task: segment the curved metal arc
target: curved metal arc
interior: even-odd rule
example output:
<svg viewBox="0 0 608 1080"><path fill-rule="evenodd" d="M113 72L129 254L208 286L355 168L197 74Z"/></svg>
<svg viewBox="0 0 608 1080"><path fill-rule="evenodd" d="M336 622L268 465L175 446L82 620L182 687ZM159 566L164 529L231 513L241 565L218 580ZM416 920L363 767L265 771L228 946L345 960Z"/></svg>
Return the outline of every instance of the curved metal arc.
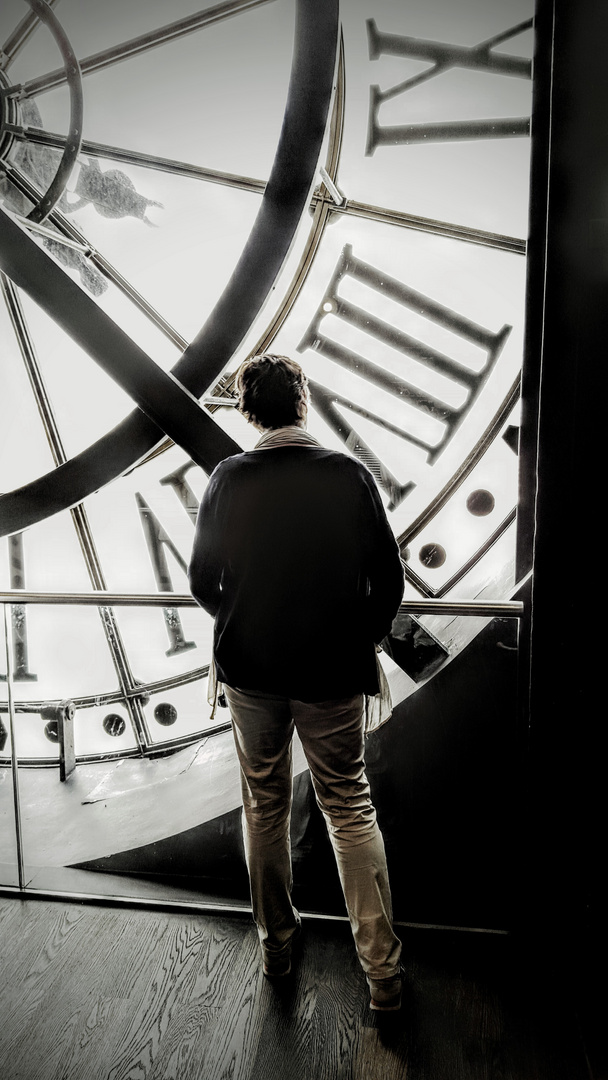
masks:
<svg viewBox="0 0 608 1080"><path fill-rule="evenodd" d="M205 741L211 738L232 730L231 721L219 723L186 736L152 743L147 747L144 755L135 747L96 754L92 753L77 755L76 760L77 765L85 765L91 763L118 761L124 759L137 759L141 760L142 756L149 759L165 756L174 752ZM19 763L21 768L52 769L57 769L58 761L57 757L51 757L33 758L21 757ZM4 765L11 760L0 755L0 766Z"/></svg>
<svg viewBox="0 0 608 1080"><path fill-rule="evenodd" d="M516 520L517 512L517 507L514 507L480 546L439 588L434 589L410 567L408 563L404 563L404 574L406 579L426 601L441 600L466 577L469 571L481 561L488 552L503 536Z"/></svg>
<svg viewBox="0 0 608 1080"><path fill-rule="evenodd" d="M140 682L125 694L120 689L92 694L74 695L69 696L76 709L90 708L98 705L104 707L116 704L125 704L126 699L136 697L140 698L167 692L182 686L206 679L209 673L209 665L203 665L183 673L157 680L147 682ZM15 713L39 712L45 706L57 703L57 698L21 701L15 704ZM0 716L6 712L7 707L5 702L0 702Z"/></svg>
<svg viewBox="0 0 608 1080"><path fill-rule="evenodd" d="M499 434L500 429L519 398L520 391L521 375L518 374L494 417L467 457L433 500L397 539L401 547L407 546L416 535L420 532L448 501L456 489L462 484L483 455L488 447Z"/></svg>
<svg viewBox="0 0 608 1080"><path fill-rule="evenodd" d="M314 192L312 205L313 221L306 248L284 297L270 323L249 354L255 355L268 349L289 315L307 279L331 215L334 203L319 192ZM343 137L345 110L345 73L343 40L341 35L339 53L336 90L330 128L329 141L326 159L326 169L331 181L336 179ZM227 383L227 389L234 385L234 378Z"/></svg>
<svg viewBox="0 0 608 1080"><path fill-rule="evenodd" d="M58 168L54 178L44 196L28 215L29 220L40 222L46 218L63 193L77 159L82 138L83 120L83 97L81 73L78 61L62 26L46 0L27 0L38 19L45 24L53 35L63 57L65 77L68 84L70 96L70 112L69 131Z"/></svg>
<svg viewBox="0 0 608 1080"><path fill-rule="evenodd" d="M324 194L321 188L313 193L311 207L313 211L313 225L300 263L278 309L251 354L266 350L287 318L307 278L326 227L335 206ZM130 151L83 142L82 151L93 155L108 156L135 164L146 164L151 168L166 168L184 175L195 174L202 179L207 179L263 194L267 182L226 174L222 174L185 163L143 155L132 155ZM331 180L336 178L343 137L345 106L345 72L343 39L341 34L337 78L326 159L326 168ZM63 137L36 129L28 129L19 137L59 148L65 143ZM60 228L75 234L73 223L56 212L54 223ZM164 440L160 447L156 446L138 465L143 464L153 456L173 445L172 440ZM32 198L31 186L23 175L18 176L21 191L26 184L25 194ZM105 271L99 252L93 252L94 260L99 269ZM169 328L168 335L185 350L187 343L177 341L176 332ZM112 268L111 280L120 286L117 272ZM137 297L140 308L150 314L143 306L143 298ZM216 412L213 402L209 400L210 412ZM159 325L160 316L154 311L155 322Z"/></svg>
<svg viewBox="0 0 608 1080"><path fill-rule="evenodd" d="M515 521L517 514L517 507L514 507L486 540L435 593L435 597L439 599L443 597L461 581L467 574L487 553L502 537Z"/></svg>
<svg viewBox="0 0 608 1080"><path fill-rule="evenodd" d="M277 153L254 226L228 285L201 331L193 340L172 370L177 378L200 396L220 374L261 309L289 253L301 215L309 205L314 185L332 97L339 39L338 0L297 0L294 56L285 113ZM229 327L238 307L238 329ZM243 290L243 282L249 282L250 289ZM213 356L222 357L221 362L213 362Z"/></svg>
<svg viewBox="0 0 608 1080"><path fill-rule="evenodd" d="M176 380L192 394L202 396L223 370L262 307L287 256L301 216L309 202L326 125L332 93L338 37L338 0L298 0L296 41L286 111L273 168L250 236L228 286L204 326L173 369L174 400L179 396ZM138 410L115 429L76 458L36 481L0 498L0 536L20 530L78 502L140 461L163 437L161 429ZM207 415L214 431L208 430L215 444L202 446L210 468L226 454L239 449ZM109 349L105 329L115 338L123 333L96 308L96 324L104 329L104 339L96 342L96 350ZM81 290L51 261L54 281L70 282L76 291L66 288L72 297L80 294L79 306L84 309ZM59 312L69 332L74 331L72 305L61 302ZM204 413L200 409L189 435L201 446ZM85 347L91 344L90 328L79 326L77 331ZM45 283L31 278L27 266L23 268L29 284L37 293ZM176 441L183 445L184 428L179 430ZM164 423L162 400L157 421ZM234 449L225 451L229 441Z"/></svg>

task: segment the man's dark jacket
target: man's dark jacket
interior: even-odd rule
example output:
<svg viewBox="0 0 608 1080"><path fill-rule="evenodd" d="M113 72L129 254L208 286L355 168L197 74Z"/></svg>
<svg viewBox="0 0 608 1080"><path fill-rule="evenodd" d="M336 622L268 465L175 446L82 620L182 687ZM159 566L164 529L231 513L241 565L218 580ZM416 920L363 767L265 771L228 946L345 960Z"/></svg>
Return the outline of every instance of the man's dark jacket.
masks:
<svg viewBox="0 0 608 1080"><path fill-rule="evenodd" d="M389 631L403 594L403 572L398 549L371 473L354 458L316 446L284 446L250 451L225 459L212 473L199 511L189 574L191 590L198 603L215 617L215 656L218 679L232 687L274 694L308 702L335 699L359 693L377 693L375 646Z"/></svg>

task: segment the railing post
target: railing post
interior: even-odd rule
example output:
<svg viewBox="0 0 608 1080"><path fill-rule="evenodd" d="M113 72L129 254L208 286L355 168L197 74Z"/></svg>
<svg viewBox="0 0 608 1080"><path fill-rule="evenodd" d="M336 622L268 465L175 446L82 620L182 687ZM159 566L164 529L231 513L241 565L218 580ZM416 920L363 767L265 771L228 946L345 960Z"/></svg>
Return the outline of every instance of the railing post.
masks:
<svg viewBox="0 0 608 1080"><path fill-rule="evenodd" d="M75 707L73 701L61 701L58 705L50 706L42 709L40 714L42 719L55 725L58 739L60 755L60 779L63 783L75 769L76 762L74 736L74 725Z"/></svg>
<svg viewBox="0 0 608 1080"><path fill-rule="evenodd" d="M15 715L13 693L12 646L12 630L11 621L8 615L8 606L5 602L3 606L7 671L6 682L7 686L9 725L11 745L11 765L13 789L16 846L17 850L18 883L20 891L25 889L25 877L21 823L19 788L18 761L15 733Z"/></svg>

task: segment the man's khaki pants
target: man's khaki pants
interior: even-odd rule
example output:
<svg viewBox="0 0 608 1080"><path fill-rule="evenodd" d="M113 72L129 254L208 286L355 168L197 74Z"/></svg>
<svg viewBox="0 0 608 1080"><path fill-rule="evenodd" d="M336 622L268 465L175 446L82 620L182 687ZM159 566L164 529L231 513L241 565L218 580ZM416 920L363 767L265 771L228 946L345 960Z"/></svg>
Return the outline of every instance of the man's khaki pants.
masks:
<svg viewBox="0 0 608 1080"><path fill-rule="evenodd" d="M392 928L392 909L384 845L370 796L363 755L363 696L312 704L228 687L224 688L231 711L236 747L241 767L245 847L251 887L253 915L258 928L264 960L273 961L290 948L292 938L300 922L291 900L292 877L289 827L292 796L292 738L295 726L308 762L318 804L325 818L336 859L358 956L365 973L373 979L391 978L399 972L401 945Z"/></svg>

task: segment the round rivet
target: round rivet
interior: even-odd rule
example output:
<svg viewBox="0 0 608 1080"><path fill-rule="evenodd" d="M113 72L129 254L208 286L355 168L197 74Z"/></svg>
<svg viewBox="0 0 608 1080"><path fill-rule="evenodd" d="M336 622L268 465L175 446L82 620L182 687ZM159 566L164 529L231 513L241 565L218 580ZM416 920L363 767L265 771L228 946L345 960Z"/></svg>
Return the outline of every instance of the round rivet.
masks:
<svg viewBox="0 0 608 1080"><path fill-rule="evenodd" d="M102 726L107 734L113 737L118 737L122 735L126 728L126 723L123 717L118 714L108 714L103 718Z"/></svg>
<svg viewBox="0 0 608 1080"><path fill-rule="evenodd" d="M495 506L495 499L491 492L485 489L479 489L472 492L468 497L466 501L467 510L474 516L485 516L491 513Z"/></svg>
<svg viewBox="0 0 608 1080"><path fill-rule="evenodd" d="M163 726L170 726L176 722L178 715L176 708L170 703L163 702L158 704L154 709L154 717L157 722Z"/></svg>
<svg viewBox="0 0 608 1080"><path fill-rule="evenodd" d="M419 558L425 567L432 569L438 568L444 564L446 560L446 551L441 545L434 543L430 543L425 545L420 549Z"/></svg>

